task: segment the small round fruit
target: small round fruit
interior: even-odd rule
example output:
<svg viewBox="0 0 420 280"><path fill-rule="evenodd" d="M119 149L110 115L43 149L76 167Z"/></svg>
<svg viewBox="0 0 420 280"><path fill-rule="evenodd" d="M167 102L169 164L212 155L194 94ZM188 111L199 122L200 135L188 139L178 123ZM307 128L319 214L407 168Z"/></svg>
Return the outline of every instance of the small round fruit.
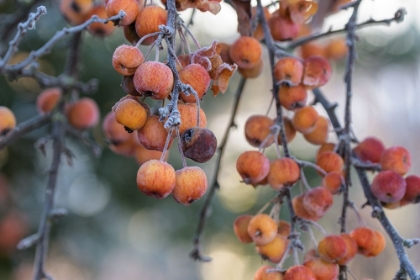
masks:
<svg viewBox="0 0 420 280"><path fill-rule="evenodd" d="M310 268L307 267L302 265L296 265L291 267L286 271L286 272L284 276L284 280L316 280L316 276L315 275Z"/></svg>
<svg viewBox="0 0 420 280"><path fill-rule="evenodd" d="M144 193L149 196L153 196L157 198L163 198L169 195L173 190L175 186L176 182L176 173L173 167L168 163L157 160L151 160L141 165L137 173L137 185L140 190Z"/></svg>
<svg viewBox="0 0 420 280"><path fill-rule="evenodd" d="M381 201L387 203L392 203L400 201L403 198L406 191L406 182L402 176L396 172L392 170L386 170L378 173L373 180L371 186L371 190L374 195Z"/></svg>
<svg viewBox="0 0 420 280"><path fill-rule="evenodd" d="M268 147L274 142L274 138L271 134L271 130L270 127L274 125L274 121L270 118L266 116L262 115L253 115L248 118L245 124L245 136L249 144L255 147L259 147L263 144L262 148Z"/></svg>
<svg viewBox="0 0 420 280"><path fill-rule="evenodd" d="M268 272L268 270L275 270L275 268L268 265L264 265L257 270L254 275L254 280L283 280L283 273L279 271Z"/></svg>
<svg viewBox="0 0 420 280"><path fill-rule="evenodd" d="M353 150L356 154L359 159L363 161L368 161L374 163L380 163L381 157L383 153L385 150L385 146L383 142L379 139L375 137L368 137L358 144Z"/></svg>
<svg viewBox="0 0 420 280"><path fill-rule="evenodd" d="M187 130L194 127L198 126L197 123L197 105L193 103L187 103L185 104L178 104L178 109L180 113L181 117L181 123L179 126L179 133L181 134ZM198 125L202 128L205 128L207 124L207 120L206 115L202 108L200 106L200 125Z"/></svg>
<svg viewBox="0 0 420 280"><path fill-rule="evenodd" d="M236 168L242 179L246 184L250 184L255 185L264 179L268 175L270 168L270 162L268 158L262 153L257 151L244 151L238 158L236 162Z"/></svg>
<svg viewBox="0 0 420 280"><path fill-rule="evenodd" d="M16 124L16 119L12 111L8 108L4 106L0 106L0 135L5 134L14 128L15 128Z"/></svg>
<svg viewBox="0 0 420 280"><path fill-rule="evenodd" d="M181 70L179 72L179 77L182 83L190 85L195 91L199 100L203 97L207 90L210 84L211 79L207 71L204 67L199 64L194 63L186 66ZM191 93L187 96L184 92L180 92L180 98L186 103L194 103L197 101L195 96Z"/></svg>
<svg viewBox="0 0 420 280"><path fill-rule="evenodd" d="M288 158L283 158L272 161L270 165L270 169L268 175L268 182L273 189L278 190L282 189L285 186L289 186L294 184L300 177L300 168L296 161L292 159Z"/></svg>
<svg viewBox="0 0 420 280"><path fill-rule="evenodd" d="M245 243L251 243L254 241L251 237L248 232L248 227L250 220L254 217L251 215L241 215L236 218L233 224L233 228L236 235L240 242Z"/></svg>
<svg viewBox="0 0 420 280"><path fill-rule="evenodd" d="M294 115L292 121L294 126L296 130L304 134L310 133L310 132L314 131L316 123L320 116L319 115L316 109L312 106L306 106L302 108L297 110Z"/></svg>
<svg viewBox="0 0 420 280"><path fill-rule="evenodd" d="M115 117L115 113L111 110L105 117L102 124L102 128L105 135L105 136L111 144L118 144L126 141L130 138L130 134L125 130L124 126L117 122L116 118Z"/></svg>
<svg viewBox="0 0 420 280"><path fill-rule="evenodd" d="M325 175L322 180L321 185L327 188L331 193L332 194L337 194L340 190L343 183L343 178L341 173L334 171L336 172L331 172Z"/></svg>
<svg viewBox="0 0 420 280"><path fill-rule="evenodd" d="M346 244L347 248L346 254L341 258L339 259L337 263L340 265L345 265L349 263L355 256L358 250L356 241L348 234L346 233L341 233L340 236L342 237Z"/></svg>
<svg viewBox="0 0 420 280"><path fill-rule="evenodd" d="M159 25L166 25L167 19L168 14L166 10L161 7L152 5L142 8L139 12L135 22L135 27L138 35L141 37L155 32L159 32ZM158 36L153 36L143 41L143 44L148 45L152 44Z"/></svg>
<svg viewBox="0 0 420 280"><path fill-rule="evenodd" d="M154 160L160 160L161 157L163 152L154 150L149 150L145 148L140 144L137 144L134 151L134 157L136 161L139 165L143 165L142 164L153 159ZM167 156L168 154L167 152L164 160L167 160Z"/></svg>
<svg viewBox="0 0 420 280"><path fill-rule="evenodd" d="M61 88L57 87L53 88L50 88L43 90L37 98L36 102L37 108L39 113L43 114L51 112L57 105L60 100L62 96L62 92Z"/></svg>
<svg viewBox="0 0 420 280"><path fill-rule="evenodd" d="M406 201L415 203L419 201L420 197L420 177L416 175L410 175L405 178L406 184L406 191L403 198Z"/></svg>
<svg viewBox="0 0 420 280"><path fill-rule="evenodd" d="M313 131L308 133L306 133L303 135L306 141L307 141L312 144L317 145L321 145L327 143L329 132L329 121L328 117L320 116L316 122L315 122Z"/></svg>
<svg viewBox="0 0 420 280"><path fill-rule="evenodd" d="M401 175L405 175L411 167L411 156L407 149L403 147L399 146L394 146L385 150L382 154L381 158L380 163L382 167L382 170L393 170Z"/></svg>
<svg viewBox="0 0 420 280"><path fill-rule="evenodd" d="M140 64L143 63L144 59L143 53L135 46L124 45L120 45L120 46L116 48L113 54L112 59L112 64L115 70L120 74L125 76L129 76L133 75ZM137 0L132 0L135 1Z"/></svg>
<svg viewBox="0 0 420 280"><path fill-rule="evenodd" d="M287 118L289 117L284 116L283 119L284 126L285 128L285 132L287 143L290 143L295 137L297 132L292 123L291 119ZM279 132L278 139L278 144L281 145L282 145L282 141L280 133Z"/></svg>
<svg viewBox="0 0 420 280"><path fill-rule="evenodd" d="M119 25L124 26L125 26L129 25L135 21L140 9L140 3L136 0L109 0L106 4L106 9L108 17L112 17L113 16L118 15L121 10L125 11L126 14L122 20L120 20ZM143 2L144 5L144 1L139 2Z"/></svg>
<svg viewBox="0 0 420 280"><path fill-rule="evenodd" d="M303 265L307 267L312 270L312 271L315 275L317 280L333 280L338 279L339 271L339 267L337 264L333 263L326 262L323 260L319 258L313 258L306 261L305 261Z"/></svg>
<svg viewBox="0 0 420 280"><path fill-rule="evenodd" d="M251 237L256 245L264 245L269 243L274 240L277 235L278 226L274 220L270 216L266 214L256 214L250 221L248 227L248 233Z"/></svg>
<svg viewBox="0 0 420 280"><path fill-rule="evenodd" d="M257 251L261 256L264 260L268 260L273 263L279 263L285 254L287 254L288 245L289 241L287 237L277 234L274 239L270 242L266 244L262 245L256 245L256 249Z"/></svg>
<svg viewBox="0 0 420 280"><path fill-rule="evenodd" d="M215 136L211 130L205 128L195 127L185 131L181 136L182 142L182 149L185 156L186 157L200 163L206 162L212 158L217 148L217 140Z"/></svg>
<svg viewBox="0 0 420 280"><path fill-rule="evenodd" d="M206 175L204 171L200 167L194 166L186 167L176 171L176 183L172 193L173 196L176 201L184 205L189 205L196 200L200 199L205 193L207 189L208 184Z"/></svg>
<svg viewBox="0 0 420 280"><path fill-rule="evenodd" d="M69 123L74 127L81 130L90 128L96 125L99 121L99 109L97 103L93 99L89 98L81 98L70 106L67 112L66 112Z"/></svg>
<svg viewBox="0 0 420 280"><path fill-rule="evenodd" d="M331 78L332 72L331 66L329 62L324 58L320 56L311 56L306 58L304 62L304 75L302 81L303 84L311 88L318 87L325 85L329 80Z"/></svg>
<svg viewBox="0 0 420 280"><path fill-rule="evenodd" d="M135 72L133 80L134 81L134 85L137 91L145 95L157 100L162 100L168 97L172 90L174 83L173 73L170 68L166 65L160 62L154 61L146 61L139 66Z"/></svg>
<svg viewBox="0 0 420 280"><path fill-rule="evenodd" d="M115 117L118 123L124 126L129 133L130 133L143 127L146 122L148 116L146 110L138 101L131 99L127 99L120 101L115 109Z"/></svg>
<svg viewBox="0 0 420 280"><path fill-rule="evenodd" d="M297 58L293 57L286 57L279 59L276 63L274 67L274 76L277 82L285 83L292 86L296 86L300 84L303 74L303 64L301 60Z"/></svg>
<svg viewBox="0 0 420 280"><path fill-rule="evenodd" d="M307 90L305 86L301 85L294 86L290 86L284 85L285 86L281 86L278 92L278 95L280 103L285 109L294 111L304 107L306 105L307 101Z"/></svg>
<svg viewBox="0 0 420 280"><path fill-rule="evenodd" d="M334 263L345 256L347 251L347 245L343 238L339 235L329 235L325 237L318 243L318 251L321 259L327 262Z"/></svg>
<svg viewBox="0 0 420 280"><path fill-rule="evenodd" d="M331 151L327 151L322 153L318 156L316 160L316 164L327 173L334 172L341 172L343 168L344 164L342 157L338 154L334 152Z"/></svg>
<svg viewBox="0 0 420 280"><path fill-rule="evenodd" d="M116 28L113 22L107 22L109 23L95 22L91 23L87 28L88 31L92 36L101 37L101 38L106 37L112 34ZM105 6L101 5L97 5L92 8L87 14L85 19L88 19L95 15L99 17L100 18L104 19L108 18L108 17Z"/></svg>
<svg viewBox="0 0 420 280"><path fill-rule="evenodd" d="M159 116L149 116L146 121L142 128L137 131L139 142L147 149L152 150L163 151L168 135L168 131L164 128L164 124L159 121ZM174 137L172 134L172 138L167 148L169 148L173 141Z"/></svg>
<svg viewBox="0 0 420 280"><path fill-rule="evenodd" d="M304 193L303 198L303 205L308 213L313 216L322 217L332 206L333 202L333 198L331 192L327 188L323 187L316 187Z"/></svg>
<svg viewBox="0 0 420 280"><path fill-rule="evenodd" d="M242 36L232 44L230 48L230 56L234 63L235 63L241 68L248 69L252 68L257 65L260 60L262 56L262 48L260 42L256 39L252 37L246 36Z"/></svg>

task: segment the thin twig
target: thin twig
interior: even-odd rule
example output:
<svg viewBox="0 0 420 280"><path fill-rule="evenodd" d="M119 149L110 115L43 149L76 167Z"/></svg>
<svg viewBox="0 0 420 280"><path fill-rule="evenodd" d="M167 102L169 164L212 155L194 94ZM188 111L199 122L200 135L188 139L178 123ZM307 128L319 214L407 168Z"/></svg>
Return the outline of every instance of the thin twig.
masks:
<svg viewBox="0 0 420 280"><path fill-rule="evenodd" d="M236 127L235 120L237 113L242 94L247 80L246 78L241 77L234 98L233 107L228 126L226 129L221 141L218 147L217 157L214 170L213 180L210 185L209 183L210 189L207 195L204 203L199 213L199 220L198 224L193 241L194 247L190 254L193 259L205 262L211 260L211 258L204 256L201 251L201 241L205 226L205 224L210 212L209 210L211 205L212 200L216 190L219 188L218 175L220 170L221 160L225 150L226 145L231 129L232 128Z"/></svg>
<svg viewBox="0 0 420 280"><path fill-rule="evenodd" d="M41 115L39 115L34 117L26 121L22 122L9 132L2 138L0 138L0 150L9 145L15 141L28 133L45 125L51 122L52 116L51 112L47 114Z"/></svg>
<svg viewBox="0 0 420 280"><path fill-rule="evenodd" d="M326 32L322 33L316 33L306 36L297 39L285 45L281 45L282 49L293 49L304 44L315 40L334 35L339 34L345 33L348 29L346 28L335 30L331 30L331 29ZM382 20L378 20L370 19L364 22L360 23L355 26L356 29L360 29L366 27L374 25L389 25L393 22L400 22L403 20L406 13L405 9L399 9L392 18Z"/></svg>

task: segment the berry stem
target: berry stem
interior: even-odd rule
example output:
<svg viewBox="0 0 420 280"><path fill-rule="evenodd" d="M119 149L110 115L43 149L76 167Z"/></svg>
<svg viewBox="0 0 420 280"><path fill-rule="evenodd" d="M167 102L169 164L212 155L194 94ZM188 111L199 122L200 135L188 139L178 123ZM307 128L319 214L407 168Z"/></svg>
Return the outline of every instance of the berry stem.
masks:
<svg viewBox="0 0 420 280"><path fill-rule="evenodd" d="M176 130L176 132L178 140L178 145L179 153L180 153L183 166L183 168L186 168L187 166L185 157L183 152L182 145L182 140L180 136L179 129L179 127L175 128Z"/></svg>
<svg viewBox="0 0 420 280"><path fill-rule="evenodd" d="M162 153L160 160L161 162L164 161L166 154L167 153L169 144L172 137L173 130L176 128L172 127L171 127L168 132L168 133Z"/></svg>

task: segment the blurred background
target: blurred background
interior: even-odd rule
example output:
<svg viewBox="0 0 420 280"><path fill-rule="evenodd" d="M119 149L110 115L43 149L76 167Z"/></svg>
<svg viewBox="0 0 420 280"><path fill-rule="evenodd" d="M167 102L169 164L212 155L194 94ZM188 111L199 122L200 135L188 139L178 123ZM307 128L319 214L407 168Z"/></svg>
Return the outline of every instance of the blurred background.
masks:
<svg viewBox="0 0 420 280"><path fill-rule="evenodd" d="M222 162L219 180L221 188L216 194L204 238L204 253L213 258L212 262L203 264L192 261L188 256L203 199L188 207L178 204L170 196L160 201L138 191L135 181L138 165L134 159L116 155L107 148L100 124L91 131L91 137L104 147L103 155L96 159L89 149L70 137L66 144L76 155L73 166L61 163L55 206L69 209L69 214L53 226L47 270L56 279L90 279L113 280L121 279L222 280L253 279L254 272L264 263L250 244L241 244L233 234L232 223L239 214L255 214L276 192L267 187L254 188L241 183L235 167L236 158L242 152L253 148L245 142L243 130L246 119L253 114L265 114L269 106L271 85L269 68L266 64L262 76L247 82L236 119L237 129L232 129ZM359 139L374 135L382 139L387 146L403 145L412 153L413 166L409 174L420 174L420 51L420 18L420 2L413 0L362 1L359 20L391 18L398 8L405 7L408 13L405 21L397 25L369 27L359 31L358 54L354 77L353 128ZM31 279L34 250L18 251L13 248L21 238L36 232L43 205L47 174L51 159L51 151L47 148L47 156L43 156L34 146L34 142L48 133L48 126L27 135L0 153L0 279ZM110 37L101 40L85 34L80 78L83 82L96 77L100 82L98 92L92 96L98 103L103 117L124 94L120 86L121 78L112 68L111 57L115 48L126 41L120 29ZM238 37L235 10L222 2L222 10L217 16L207 13L198 13L191 29L203 47L215 40L232 44ZM0 105L11 108L20 122L37 115L34 102L41 89L35 81L25 78L11 83L1 76L0 81ZM58 1L39 1L47 6L48 12L26 36L19 48L20 56L40 47L59 30L67 25L58 10ZM350 263L350 269L357 278L392 279L400 265L388 238L387 250L373 260L358 256ZM235 74L226 93L215 98L210 94L204 97L202 104L207 116L208 126L220 140L227 125L235 90L239 80L239 74ZM409 205L399 209L385 211L402 236L407 238L420 237L419 205ZM332 61L334 78L322 89L329 100L340 103L337 112L343 120L344 83L343 78L344 60ZM58 75L63 69L68 41L59 42L51 53L40 60L41 67L47 74ZM290 145L292 153L301 159L313 161L317 147L307 143L299 134ZM319 223L331 233L339 233L338 214L342 199L335 196L334 208ZM326 19L323 29L344 27L350 12L342 11ZM360 207L366 201L355 176L350 198ZM27 1L0 1L0 13L12 13ZM408 251L415 268L420 271L420 247L414 247ZM369 216L372 210L368 207L360 211L371 228L380 229L380 224ZM177 169L182 167L176 146L170 152L169 162ZM205 170L210 181L214 173L214 158L205 164L197 164ZM308 170L310 185L318 186L320 177ZM349 230L357 226L355 216L349 210L348 225ZM190 11L180 13L185 20L189 19ZM288 218L287 210L282 208L281 217ZM268 149L269 158L275 158L274 150ZM307 234L303 233L302 237L308 249ZM331 132L330 141L336 141L335 135ZM317 106L320 113L326 115L322 108ZM273 109L269 115L275 116Z"/></svg>

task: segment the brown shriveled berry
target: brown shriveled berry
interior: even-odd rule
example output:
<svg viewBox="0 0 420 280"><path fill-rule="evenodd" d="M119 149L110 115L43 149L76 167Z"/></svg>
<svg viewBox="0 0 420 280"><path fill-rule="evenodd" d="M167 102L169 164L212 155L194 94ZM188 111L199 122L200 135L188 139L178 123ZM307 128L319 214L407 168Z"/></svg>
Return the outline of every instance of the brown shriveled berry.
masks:
<svg viewBox="0 0 420 280"><path fill-rule="evenodd" d="M323 187L316 187L304 193L303 198L303 204L306 210L310 215L315 216L322 217L331 207L333 203L332 193L327 188Z"/></svg>
<svg viewBox="0 0 420 280"><path fill-rule="evenodd" d="M307 141L312 144L317 145L321 145L327 143L329 132L329 119L323 116L320 116L317 120L314 125L314 128L312 132L306 133L303 135L306 141Z"/></svg>
<svg viewBox="0 0 420 280"><path fill-rule="evenodd" d="M185 167L181 169L176 171L176 183L174 188L172 194L174 198L177 202L187 206L196 200L200 199L205 193L208 185L206 173L199 167L195 166L191 166L189 167Z"/></svg>
<svg viewBox="0 0 420 280"><path fill-rule="evenodd" d="M134 81L134 85L137 91L145 95L157 100L162 100L168 97L172 90L174 83L173 74L170 68L166 65L160 62L154 61L148 61L143 63L139 66L135 72L133 80Z"/></svg>
<svg viewBox="0 0 420 280"><path fill-rule="evenodd" d="M244 151L238 158L236 162L236 168L241 177L243 181L247 184L257 185L261 181L267 176L270 169L270 162L268 158L264 154L257 151Z"/></svg>
<svg viewBox="0 0 420 280"><path fill-rule="evenodd" d="M91 23L87 28L88 32L93 36L102 37L100 38L106 37L112 34L115 29L115 27L114 23L110 21L109 23L95 22ZM95 15L99 17L100 18L104 19L108 18L105 6L101 5L97 5L92 8L88 13L84 19L88 19Z"/></svg>
<svg viewBox="0 0 420 280"><path fill-rule="evenodd" d="M371 186L371 190L374 195L381 201L387 203L394 203L399 201L403 198L406 191L406 182L402 176L398 173L392 170L386 170L378 173L373 180Z"/></svg>
<svg viewBox="0 0 420 280"><path fill-rule="evenodd" d="M306 134L311 132L315 130L315 125L320 116L319 115L316 109L312 106L305 106L305 107L298 109L295 113L292 120L293 125L297 131L302 132L300 133Z"/></svg>
<svg viewBox="0 0 420 280"><path fill-rule="evenodd" d="M301 85L294 86L290 87L285 85L285 86L280 87L279 92L278 90L278 95L280 103L285 109L294 111L299 109L305 106L307 102L307 90L305 86Z"/></svg>
<svg viewBox="0 0 420 280"><path fill-rule="evenodd" d="M239 68L249 69L254 67L261 60L262 54L262 48L260 42L256 39L252 37L246 36L242 36L234 42L231 46L230 51L230 56L233 62L237 64Z"/></svg>
<svg viewBox="0 0 420 280"><path fill-rule="evenodd" d="M274 142L274 138L271 134L271 130L270 127L274 125L274 121L270 118L266 116L262 115L253 115L248 118L245 124L245 136L248 143L254 147L259 147L264 148L270 146Z"/></svg>
<svg viewBox="0 0 420 280"><path fill-rule="evenodd" d="M288 241L287 237L277 234L274 239L270 242L266 244L262 245L256 245L256 249L257 251L261 256L264 260L268 260L273 263L279 263L283 257L287 253L288 245L289 241Z"/></svg>
<svg viewBox="0 0 420 280"><path fill-rule="evenodd" d="M181 135L182 143L182 149L185 156L186 157L200 163L206 162L212 158L217 148L217 140L215 136L211 130L205 128L195 127L187 130Z"/></svg>
<svg viewBox="0 0 420 280"><path fill-rule="evenodd" d="M411 167L411 158L410 154L406 148L399 146L394 146L385 150L382 154L381 158L380 163L382 167L382 170L393 170L401 175L405 175Z"/></svg>
<svg viewBox="0 0 420 280"><path fill-rule="evenodd" d="M257 270L254 275L254 280L283 280L283 273L279 271L275 271L269 272L269 270L275 270L275 268L268 265L264 265Z"/></svg>
<svg viewBox="0 0 420 280"><path fill-rule="evenodd" d="M302 81L305 86L312 88L319 87L324 85L328 82L331 77L332 73L331 65L325 58L318 56L312 56L305 59L304 64L304 75Z"/></svg>
<svg viewBox="0 0 420 280"><path fill-rule="evenodd" d="M318 243L318 252L320 256L321 259L327 262L336 263L337 261L345 256L347 251L347 247L346 243L343 238L339 235L329 235L325 237Z"/></svg>
<svg viewBox="0 0 420 280"><path fill-rule="evenodd" d="M294 139L296 135L296 130L293 125L291 119L285 116L283 118L284 128L285 126L285 132L287 143L291 142ZM280 133L279 132L278 139L278 144L281 145L282 145L282 141Z"/></svg>
<svg viewBox="0 0 420 280"><path fill-rule="evenodd" d="M132 99L127 99L120 101L117 105L115 109L115 117L118 123L124 126L129 133L130 133L143 127L146 122L147 118L147 112L145 108L137 101Z"/></svg>
<svg viewBox="0 0 420 280"><path fill-rule="evenodd" d="M227 63L228 64L232 64L234 63L230 57L229 53L230 51L230 45L226 43L220 42L218 42L218 47L220 48L220 52L219 54L223 62Z"/></svg>
<svg viewBox="0 0 420 280"><path fill-rule="evenodd" d="M383 153L385 150L385 146L383 142L379 139L375 137L368 137L358 144L353 150L356 154L359 159L363 161L368 161L374 163L380 163L381 157Z"/></svg>
<svg viewBox="0 0 420 280"><path fill-rule="evenodd" d="M254 217L251 215L241 215L236 218L233 224L233 228L236 235L240 242L245 243L251 243L254 241L251 237L248 232L248 227L250 220Z"/></svg>
<svg viewBox="0 0 420 280"><path fill-rule="evenodd" d="M265 214L256 214L250 221L248 227L248 233L251 237L256 245L264 245L269 243L274 240L277 234L278 227L276 223L269 215Z"/></svg>
<svg viewBox="0 0 420 280"><path fill-rule="evenodd" d="M159 116L149 116L146 121L146 122L142 128L138 130L138 138L140 143L147 149L152 150L163 151L168 135L168 131L164 128L164 124L159 121ZM174 138L172 135L169 143L168 148L171 146Z"/></svg>
<svg viewBox="0 0 420 280"><path fill-rule="evenodd" d="M190 85L195 91L199 100L204 96L210 84L210 77L207 71L204 67L199 64L194 63L186 66L179 71L179 77L182 83ZM180 92L180 97L184 102L189 103L194 103L197 101L195 96L189 92L189 95L183 92Z"/></svg>
<svg viewBox="0 0 420 280"><path fill-rule="evenodd" d="M119 13L122 9L126 14L122 20L120 20L119 25L124 26L125 26L129 25L135 21L140 9L140 3L136 0L109 0L106 4L106 9L108 17L111 17L119 14ZM143 0L139 2L143 5L144 5L144 0Z"/></svg>
<svg viewBox="0 0 420 280"><path fill-rule="evenodd" d="M43 90L37 98L36 103L37 108L39 113L43 114L51 112L56 107L62 96L62 92L61 88L57 87L53 88L50 88Z"/></svg>
<svg viewBox="0 0 420 280"><path fill-rule="evenodd" d="M140 190L144 193L149 196L153 196L157 198L163 198L167 196L171 193L175 186L176 180L176 174L174 168L169 164L165 162L156 160L151 160L141 165L137 173L137 185Z"/></svg>
<svg viewBox="0 0 420 280"><path fill-rule="evenodd" d="M138 67L144 61L144 57L142 53L138 48L134 46L125 45L121 45L116 48L113 54L112 59L112 64L115 70L120 74L125 76L129 76L133 75ZM137 0L132 0L135 1Z"/></svg>
<svg viewBox="0 0 420 280"><path fill-rule="evenodd" d="M70 106L66 113L69 123L74 127L81 130L89 128L95 126L99 121L99 109L97 103L93 99L89 98L81 98Z"/></svg>
<svg viewBox="0 0 420 280"><path fill-rule="evenodd" d="M296 161L292 159L288 158L283 158L272 161L270 165L270 169L268 175L268 182L273 189L278 190L282 189L283 187L293 185L300 177L300 168Z"/></svg>
<svg viewBox="0 0 420 280"><path fill-rule="evenodd" d="M135 22L135 26L137 34L141 37L152 33L159 32L159 25L166 25L167 21L167 16L168 14L166 10L158 6L150 5L152 6L147 6L140 10L137 17ZM158 36L154 36L146 39L141 43L145 45L149 45L153 43Z"/></svg>
<svg viewBox="0 0 420 280"><path fill-rule="evenodd" d="M4 135L5 134L14 128L15 128L16 124L16 119L12 111L8 108L4 106L0 106L0 135Z"/></svg>
<svg viewBox="0 0 420 280"><path fill-rule="evenodd" d="M295 86L299 85L302 79L303 73L303 64L301 60L297 58L293 57L286 57L279 59L276 63L274 67L274 76L277 82L281 83L285 83L290 86Z"/></svg>

